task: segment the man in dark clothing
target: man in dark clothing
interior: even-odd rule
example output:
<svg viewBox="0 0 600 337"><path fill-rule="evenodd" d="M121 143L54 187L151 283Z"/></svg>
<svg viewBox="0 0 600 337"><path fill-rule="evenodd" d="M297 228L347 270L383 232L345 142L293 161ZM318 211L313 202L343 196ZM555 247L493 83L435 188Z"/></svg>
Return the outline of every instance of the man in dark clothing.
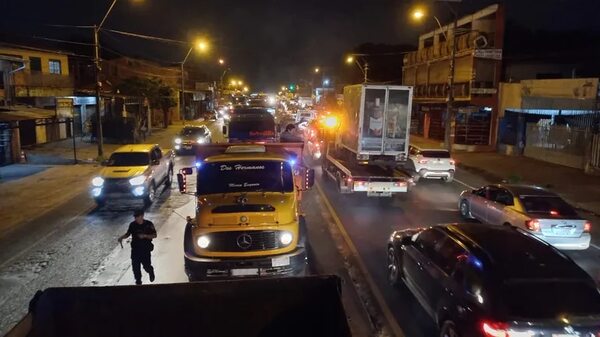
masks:
<svg viewBox="0 0 600 337"><path fill-rule="evenodd" d="M291 124L288 124L285 129L285 131L281 133L280 138L281 143L286 142L303 142L303 140L301 136L295 133L295 129L296 129L295 125Z"/></svg>
<svg viewBox="0 0 600 337"><path fill-rule="evenodd" d="M153 282L155 278L154 270L151 264L151 252L153 249L152 239L156 238L157 234L153 222L144 219L144 213L141 209L134 212L135 220L130 223L128 230L126 233L118 238L118 242L122 245L122 240L132 235L131 249L132 268L137 286L142 284L141 277L142 277L141 272L140 265L142 265L144 269L149 275L150 282Z"/></svg>

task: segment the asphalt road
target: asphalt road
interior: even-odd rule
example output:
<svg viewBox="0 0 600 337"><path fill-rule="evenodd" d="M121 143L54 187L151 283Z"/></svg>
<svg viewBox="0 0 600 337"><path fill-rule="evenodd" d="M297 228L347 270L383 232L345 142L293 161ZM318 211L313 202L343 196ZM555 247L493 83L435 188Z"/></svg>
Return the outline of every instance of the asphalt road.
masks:
<svg viewBox="0 0 600 337"><path fill-rule="evenodd" d="M333 182L320 174L320 168L315 166L319 188L329 202L367 269L368 275L381 293L384 303L378 303L392 315L405 336L434 336L437 332L433 322L405 286L394 289L387 283L386 244L390 234L393 230L463 221L458 213L457 206L459 193L471 186L479 186L488 182L481 178L463 170L458 170L455 182L449 183L433 180L420 180L404 198L396 198L392 205L385 205L379 200L360 195L339 194ZM600 283L600 237L597 226L592 234L594 245L587 250L567 253L571 257ZM600 224L599 219L587 216L595 224Z"/></svg>

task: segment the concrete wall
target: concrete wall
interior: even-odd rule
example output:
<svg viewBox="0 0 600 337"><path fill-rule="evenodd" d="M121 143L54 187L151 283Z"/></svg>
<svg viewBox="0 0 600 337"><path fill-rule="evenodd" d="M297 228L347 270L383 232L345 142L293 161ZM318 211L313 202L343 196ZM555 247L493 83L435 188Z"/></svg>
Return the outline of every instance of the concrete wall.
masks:
<svg viewBox="0 0 600 337"><path fill-rule="evenodd" d="M521 92L522 88L520 83L500 83L499 96L498 101L499 113L498 117L500 118L504 117L505 110L516 109L520 109L522 105L522 97Z"/></svg>
<svg viewBox="0 0 600 337"><path fill-rule="evenodd" d="M542 148L532 147L525 147L524 154L527 157L533 158L539 160L565 166L580 169L584 169L584 160L583 156L581 156L565 153Z"/></svg>

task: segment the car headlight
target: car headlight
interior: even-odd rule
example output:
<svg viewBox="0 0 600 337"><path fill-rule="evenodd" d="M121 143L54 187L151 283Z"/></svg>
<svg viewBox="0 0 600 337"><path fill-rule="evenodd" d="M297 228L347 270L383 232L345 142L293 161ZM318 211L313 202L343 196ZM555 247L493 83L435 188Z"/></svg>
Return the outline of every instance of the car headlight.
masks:
<svg viewBox="0 0 600 337"><path fill-rule="evenodd" d="M293 234L289 232L282 232L280 236L280 242L284 245L288 245L292 242L293 238Z"/></svg>
<svg viewBox="0 0 600 337"><path fill-rule="evenodd" d="M210 241L208 237L206 236L200 236L197 240L197 244L200 248L204 249L208 247L210 243Z"/></svg>
<svg viewBox="0 0 600 337"><path fill-rule="evenodd" d="M130 185L135 186L143 184L146 180L148 178L144 175L140 175L140 176L135 177L129 180Z"/></svg>
<svg viewBox="0 0 600 337"><path fill-rule="evenodd" d="M174 144L180 144L182 143L182 139L180 138L175 138L174 142L176 143Z"/></svg>
<svg viewBox="0 0 600 337"><path fill-rule="evenodd" d="M96 177L92 179L92 185L96 187L100 187L103 186L104 182L104 179L100 177Z"/></svg>
<svg viewBox="0 0 600 337"><path fill-rule="evenodd" d="M202 144L206 142L206 138L202 137L200 138L198 138L197 141L198 144Z"/></svg>

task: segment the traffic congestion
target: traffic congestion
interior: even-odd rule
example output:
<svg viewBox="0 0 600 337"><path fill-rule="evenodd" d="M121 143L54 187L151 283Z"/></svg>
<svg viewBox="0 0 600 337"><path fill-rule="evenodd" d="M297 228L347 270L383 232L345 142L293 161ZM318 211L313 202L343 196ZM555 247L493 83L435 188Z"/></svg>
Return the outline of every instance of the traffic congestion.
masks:
<svg viewBox="0 0 600 337"><path fill-rule="evenodd" d="M440 1L326 4L299 6L286 4L206 3L100 0L91 10L62 0L55 7L36 0L42 12L52 13L57 23L36 12L23 17L23 3L6 4L9 24L0 22L0 103L0 282L0 336L212 336L581 337L600 337L600 111L600 68L596 68L596 48L589 48L589 57L539 46L572 37L573 46L600 36L596 20L570 20L594 12L594 4L581 1L581 8L568 8L560 0L549 0L544 15L535 15L542 6L516 1ZM564 13L565 22L546 19Z"/></svg>

